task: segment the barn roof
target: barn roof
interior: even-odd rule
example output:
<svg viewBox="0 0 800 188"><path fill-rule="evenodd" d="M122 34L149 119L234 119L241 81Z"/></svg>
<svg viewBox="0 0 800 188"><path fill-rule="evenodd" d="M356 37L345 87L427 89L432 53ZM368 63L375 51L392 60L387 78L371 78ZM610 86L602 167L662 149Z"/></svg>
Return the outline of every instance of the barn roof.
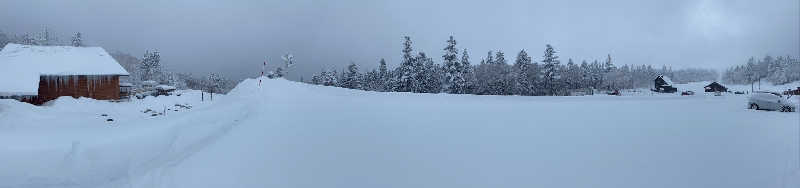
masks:
<svg viewBox="0 0 800 188"><path fill-rule="evenodd" d="M660 76L657 76L656 80L660 78L660 79L664 81L667 85L672 86L673 84L672 80L668 77L663 75L658 75Z"/></svg>
<svg viewBox="0 0 800 188"><path fill-rule="evenodd" d="M130 74L102 48L98 47L47 46L42 46L24 45L9 43L0 52L0 96L23 95L38 95L39 77L43 75L61 76L82 75L128 75Z"/></svg>
<svg viewBox="0 0 800 188"><path fill-rule="evenodd" d="M720 84L717 82L713 82L709 84L705 87L719 87L726 88L721 84Z"/></svg>

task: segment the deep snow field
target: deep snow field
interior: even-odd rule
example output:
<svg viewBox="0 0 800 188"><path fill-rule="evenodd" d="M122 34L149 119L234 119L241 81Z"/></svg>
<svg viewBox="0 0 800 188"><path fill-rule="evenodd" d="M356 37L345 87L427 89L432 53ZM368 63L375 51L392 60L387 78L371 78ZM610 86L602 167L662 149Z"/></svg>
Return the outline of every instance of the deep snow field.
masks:
<svg viewBox="0 0 800 188"><path fill-rule="evenodd" d="M399 187L713 187L800 187L800 145L800 114L747 110L746 95L727 94L718 97L700 92L706 83L678 84L679 90L695 90L698 95L655 94L648 91L624 92L624 96L539 97L393 93L378 93L310 85L282 80L266 80L260 89L255 79L248 79L226 96L214 95L214 101L200 101L199 92L189 91L181 96L158 97L119 103L64 97L40 107L9 100L0 100L0 187ZM162 112L168 108L166 115L151 116L146 109ZM729 86L734 90L749 91L750 86ZM765 89L784 90L781 86L761 86ZM178 108L174 104L189 104L192 109Z"/></svg>

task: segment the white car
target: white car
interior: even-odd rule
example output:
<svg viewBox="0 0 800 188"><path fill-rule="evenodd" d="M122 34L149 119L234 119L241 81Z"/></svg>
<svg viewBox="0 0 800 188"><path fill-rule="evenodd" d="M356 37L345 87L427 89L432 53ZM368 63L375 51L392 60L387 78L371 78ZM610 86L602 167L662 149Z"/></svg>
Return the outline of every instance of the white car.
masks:
<svg viewBox="0 0 800 188"><path fill-rule="evenodd" d="M750 109L761 110L772 110L784 112L792 112L796 110L796 105L790 101L790 97L784 97L778 93L770 92L754 92L749 98L748 103Z"/></svg>

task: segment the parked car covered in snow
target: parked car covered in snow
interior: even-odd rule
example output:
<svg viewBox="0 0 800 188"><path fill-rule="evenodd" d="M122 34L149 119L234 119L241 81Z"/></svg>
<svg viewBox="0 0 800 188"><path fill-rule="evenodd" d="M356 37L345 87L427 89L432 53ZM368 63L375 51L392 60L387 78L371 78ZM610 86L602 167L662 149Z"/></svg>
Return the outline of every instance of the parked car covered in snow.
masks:
<svg viewBox="0 0 800 188"><path fill-rule="evenodd" d="M761 110L772 110L784 112L792 112L796 110L797 106L791 102L789 97L784 97L778 93L772 92L755 92L749 97L748 102L750 109Z"/></svg>

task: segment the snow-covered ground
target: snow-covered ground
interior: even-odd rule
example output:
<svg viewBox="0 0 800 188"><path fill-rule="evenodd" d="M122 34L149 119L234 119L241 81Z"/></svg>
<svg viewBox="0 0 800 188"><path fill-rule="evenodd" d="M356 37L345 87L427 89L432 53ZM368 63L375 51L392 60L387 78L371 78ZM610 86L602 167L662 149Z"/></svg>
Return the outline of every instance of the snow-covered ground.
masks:
<svg viewBox="0 0 800 188"><path fill-rule="evenodd" d="M281 80L265 80L263 88L257 87L258 80L249 79L225 96L216 96L214 101L200 102L199 92L189 92L181 96L151 98L125 103L113 103L83 99L61 98L47 106L38 107L10 100L0 100L0 187L800 187L799 140L800 114L746 110L746 95L709 95L681 96L674 94L629 93L625 96L537 97L393 93L368 92L309 85ZM681 90L702 91L703 83L676 85ZM141 112L147 109L163 112L165 108L180 110L156 116ZM174 104L191 105L192 109L178 108ZM728 86L734 90L741 86Z"/></svg>

